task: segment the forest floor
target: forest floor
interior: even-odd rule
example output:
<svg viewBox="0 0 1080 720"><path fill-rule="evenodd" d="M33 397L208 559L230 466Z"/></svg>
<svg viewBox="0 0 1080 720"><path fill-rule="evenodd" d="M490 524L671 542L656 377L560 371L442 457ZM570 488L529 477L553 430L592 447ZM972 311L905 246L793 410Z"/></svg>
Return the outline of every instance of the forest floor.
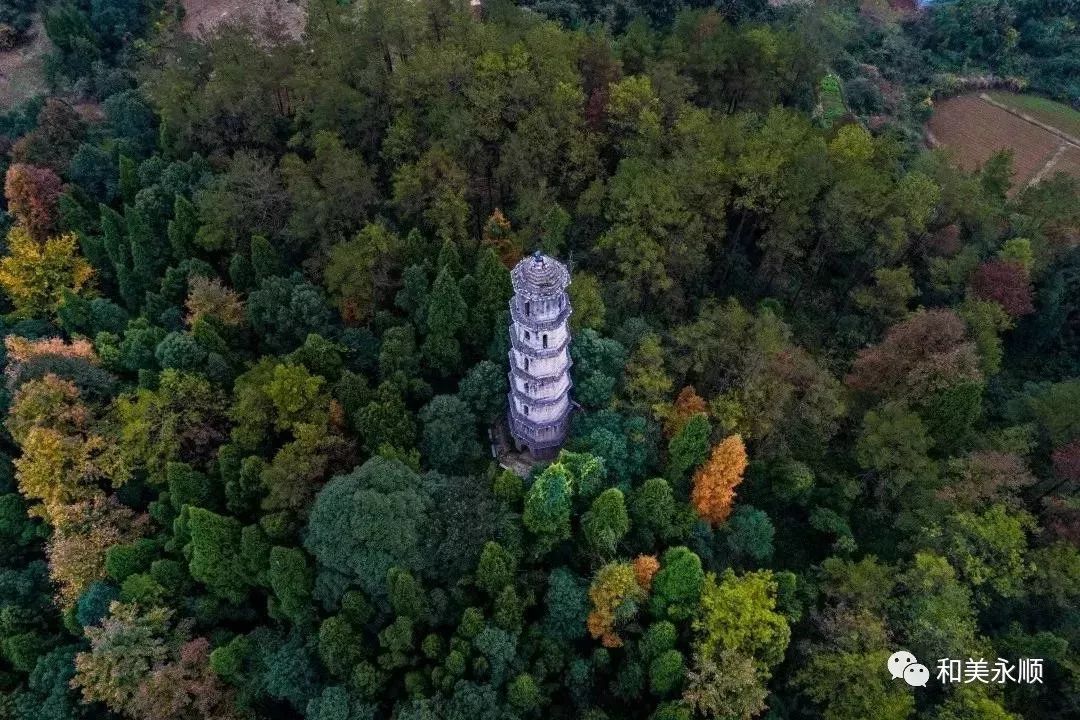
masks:
<svg viewBox="0 0 1080 720"><path fill-rule="evenodd" d="M295 38L300 36L303 30L306 18L306 2L302 0L183 0L185 15L182 28L188 33L196 36L211 32L219 26L229 22L247 22L254 21L264 28L270 23L280 24L287 35Z"/></svg>
<svg viewBox="0 0 1080 720"><path fill-rule="evenodd" d="M45 32L43 24L39 16L35 21L31 30L32 38L30 42L12 50L0 51L0 113L8 111L18 104L45 91L44 64L46 54L51 48L51 44Z"/></svg>
<svg viewBox="0 0 1080 720"><path fill-rule="evenodd" d="M1025 101L1024 105L1006 97L998 99L985 94L971 93L945 100L938 105L926 128L928 143L941 147L965 170L974 170L981 166L996 152L1007 149L1013 150L1014 191L1059 171L1080 175L1080 142L1064 128L1050 123L1056 120L1068 120L1070 116L1049 114L1045 110L1037 115L1031 113L1030 108L1037 106ZM1073 129L1069 123L1061 122L1069 129Z"/></svg>

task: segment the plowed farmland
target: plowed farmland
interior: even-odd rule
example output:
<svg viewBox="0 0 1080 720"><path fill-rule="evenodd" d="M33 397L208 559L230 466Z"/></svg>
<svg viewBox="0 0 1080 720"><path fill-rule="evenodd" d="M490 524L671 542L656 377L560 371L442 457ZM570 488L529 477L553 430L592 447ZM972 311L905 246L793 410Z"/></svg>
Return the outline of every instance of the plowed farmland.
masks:
<svg viewBox="0 0 1080 720"><path fill-rule="evenodd" d="M1077 172L1075 147L1069 141L1050 131L986 101L977 94L968 94L946 100L940 103L927 124L927 138L933 144L944 149L963 168L973 170L981 166L995 153L1001 150L1012 149L1014 158L1013 190L1023 187L1039 174L1048 163L1057 160L1047 171Z"/></svg>

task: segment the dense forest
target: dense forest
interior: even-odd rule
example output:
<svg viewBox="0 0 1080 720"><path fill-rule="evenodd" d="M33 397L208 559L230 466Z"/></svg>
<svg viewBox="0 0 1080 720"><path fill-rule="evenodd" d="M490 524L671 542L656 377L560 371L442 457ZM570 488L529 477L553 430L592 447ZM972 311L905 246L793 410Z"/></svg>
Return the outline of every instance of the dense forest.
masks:
<svg viewBox="0 0 1080 720"><path fill-rule="evenodd" d="M1069 103L1080 99L1080 51L1074 3L1051 0L963 0L904 14L881 2L486 0L480 9L455 0L310 0L299 37L269 17L192 38L180 30L181 6L157 0L40 0L3 3L0 39L15 45L38 11L54 47L46 65L51 93L1 115L3 364L0 490L0 719L647 720L1037 720L1080 715L1080 187L1065 173L1013 188L1008 153L967 174L922 146L918 133L931 105L967 74L997 74ZM487 431L506 411L510 266L537 248L571 266L574 423L563 453L522 477L492 462ZM905 648L936 673L938 659L1042 659L1042 682L932 682L920 689L889 677L887 659ZM833 118L821 110L823 77L843 80L847 109Z"/></svg>

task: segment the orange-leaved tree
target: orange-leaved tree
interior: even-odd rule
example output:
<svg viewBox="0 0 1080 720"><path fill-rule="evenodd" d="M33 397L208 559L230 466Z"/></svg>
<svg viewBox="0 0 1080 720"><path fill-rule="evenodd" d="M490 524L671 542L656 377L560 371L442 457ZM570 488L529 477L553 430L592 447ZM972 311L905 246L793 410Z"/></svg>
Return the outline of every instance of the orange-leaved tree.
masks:
<svg viewBox="0 0 1080 720"><path fill-rule="evenodd" d="M692 502L699 516L711 524L715 525L723 522L730 516L735 495L735 489L742 481L744 472L748 463L745 446L739 433L729 436L713 447L709 460L696 473L693 479Z"/></svg>
<svg viewBox="0 0 1080 720"><path fill-rule="evenodd" d="M652 579L660 568L660 563L655 555L643 555L636 556L632 563L636 581L641 588L647 592L651 589Z"/></svg>
<svg viewBox="0 0 1080 720"><path fill-rule="evenodd" d="M489 217L484 226L482 240L483 244L494 249L500 261L507 267L513 267L523 255L523 248L520 240L513 232L510 223L500 209L496 208Z"/></svg>
<svg viewBox="0 0 1080 720"><path fill-rule="evenodd" d="M708 405L704 399L699 396L693 386L684 386L672 404L664 408L662 415L665 436L672 437L678 434L691 418L698 414L708 414Z"/></svg>

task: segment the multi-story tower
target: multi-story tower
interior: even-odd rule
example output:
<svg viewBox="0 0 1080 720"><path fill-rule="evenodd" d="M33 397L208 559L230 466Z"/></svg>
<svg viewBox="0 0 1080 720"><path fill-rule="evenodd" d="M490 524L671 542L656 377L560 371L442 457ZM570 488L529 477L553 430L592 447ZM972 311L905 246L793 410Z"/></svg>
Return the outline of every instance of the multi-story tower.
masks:
<svg viewBox="0 0 1080 720"><path fill-rule="evenodd" d="M571 388L568 321L571 309L566 289L571 281L565 265L537 251L519 262L511 272L514 294L510 302L511 317L510 334L510 384L508 422L511 433L519 448L526 447L535 458L554 458L565 439L570 412L569 392Z"/></svg>

